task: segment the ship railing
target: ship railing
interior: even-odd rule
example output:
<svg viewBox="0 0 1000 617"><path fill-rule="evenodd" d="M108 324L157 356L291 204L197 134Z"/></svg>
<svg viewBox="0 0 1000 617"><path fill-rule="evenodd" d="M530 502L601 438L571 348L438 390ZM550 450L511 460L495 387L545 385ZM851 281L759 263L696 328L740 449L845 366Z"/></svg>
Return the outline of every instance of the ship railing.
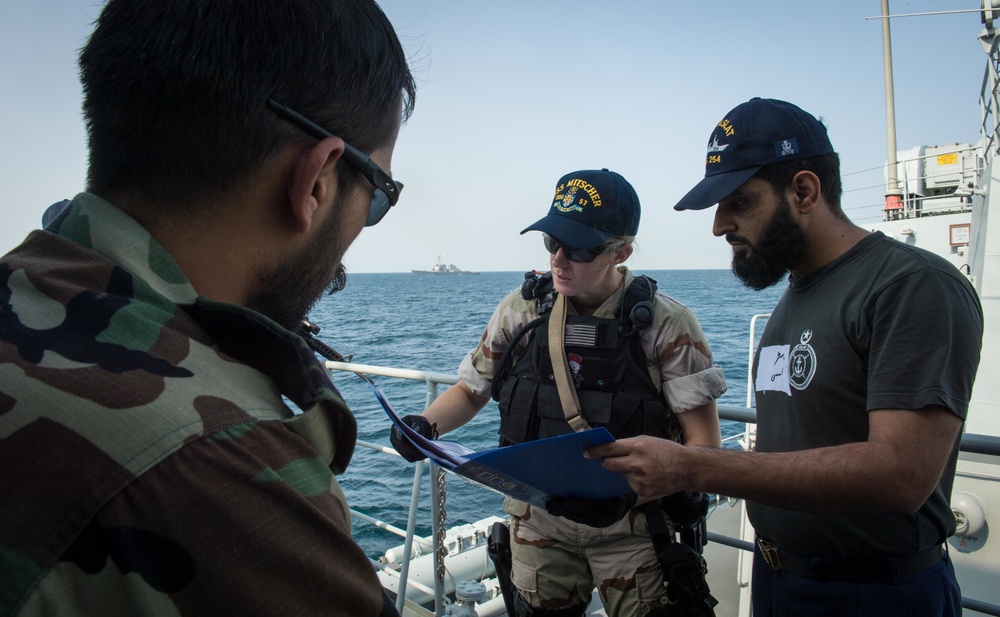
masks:
<svg viewBox="0 0 1000 617"><path fill-rule="evenodd" d="M860 205L844 206L844 211L851 211L851 219L861 224L889 221L903 220L969 211L974 207L975 196L980 194L988 187L989 178L983 178L983 171L989 169L994 156L1000 149L1000 35L1000 30L990 27L979 36L987 58L979 94L979 103L981 119L980 131L981 142L972 148L981 151L981 159L974 170L957 170L953 173L962 178L951 193L927 196L908 191L908 187L926 184L928 176L910 178L911 162L937 154L897 161L898 187L902 193L903 207L897 210L884 210L884 201L873 202L867 199ZM885 189L886 165L866 169L842 173L845 198L850 193L870 194L875 189ZM964 180L970 172L977 179L970 188Z"/></svg>
<svg viewBox="0 0 1000 617"><path fill-rule="evenodd" d="M970 168L964 167L968 154L977 154L979 146L971 146L948 152L948 154L962 155L958 160L962 168L942 174L932 174L928 172L910 178L912 165L922 163L925 170L928 168L927 161L938 158L939 153L929 154L908 158L897 162L900 174L899 185L903 201L901 210L885 212L884 220L903 220L972 211L972 187L966 185L973 179L979 180L984 167L981 157L970 157L974 165ZM936 194L925 188L923 193L917 193L918 187L927 186L932 180L941 183L955 184L944 192Z"/></svg>
<svg viewBox="0 0 1000 617"><path fill-rule="evenodd" d="M353 518L367 523L404 539L401 568L398 573L388 565L372 560L373 566L391 576L398 577L397 610L402 614L409 586L435 598L435 615L445 615L448 602L445 597L444 582L439 574L432 589L415 581L408 581L408 569L415 542L429 548L435 560L435 571L443 572L438 562L446 530L445 523L440 515L445 498L441 484L433 482L437 471L443 469L432 462L420 461L414 464L410 504L405 530L352 509L350 511ZM455 375L389 367L329 361L325 363L328 370L345 371L376 376L405 379L425 382L427 406L437 398L439 386L456 384L460 379ZM756 421L756 410L751 406L753 385L748 374L747 406L718 404L719 419L747 424L747 430L726 440L747 439L740 447L748 447ZM417 524L417 514L425 465L431 466L431 536L433 541L429 544L415 535ZM961 452L1000 456L1000 437L967 433L962 436L960 448ZM745 540L709 531L707 535L709 541L753 553L753 544ZM963 597L963 607L985 614L1000 617L1000 606L969 598ZM391 448L380 444L359 440L356 445L390 456L400 456ZM759 322L767 319L767 314L754 315L751 321L749 359L752 363L754 343ZM464 477L452 474L456 478L469 483Z"/></svg>
<svg viewBox="0 0 1000 617"><path fill-rule="evenodd" d="M949 149L947 153L956 155L958 168L944 172L931 172L927 161L938 158L942 153L938 152L900 159L897 163L898 185L902 201L899 208L893 210L881 209L877 214L852 217L858 222L909 220L957 213L972 212L974 196L982 184L982 173L985 168L987 154L981 154L980 145L971 145L964 148ZM886 165L843 174L845 184L844 193L852 193L877 189L885 186ZM850 210L870 209L883 203L853 206ZM921 174L915 174L913 168L922 168L926 170ZM882 177L875 179L876 172Z"/></svg>
<svg viewBox="0 0 1000 617"><path fill-rule="evenodd" d="M981 132L984 140L983 147L987 161L991 160L996 148L1000 148L1000 141L998 137L1000 126L1000 70L1000 42L995 28L988 28L979 38L988 57L980 90Z"/></svg>
<svg viewBox="0 0 1000 617"><path fill-rule="evenodd" d="M402 615L408 587L415 584L409 580L408 573L415 541L420 541L415 535L422 480L425 465L430 465L432 479L436 477L439 467L431 461L419 461L414 464L413 478L406 530L401 530L382 521L375 520L365 514L352 509L350 511L353 518L369 522L379 528L404 538L403 553L397 591L397 611ZM439 385L453 385L459 381L458 376L425 371L342 362L325 361L326 369L424 382L426 390L425 408L437 398ZM431 552L435 560L435 571L439 570L438 564L439 554L445 531L440 515L440 509L444 498L439 484L432 481L432 537ZM443 580L436 580L434 590L424 588L420 590L432 594L435 599L435 615L443 615L446 606ZM393 449L382 445L358 440L356 445L389 455L400 456ZM395 572L383 564L373 561L374 566L392 576Z"/></svg>

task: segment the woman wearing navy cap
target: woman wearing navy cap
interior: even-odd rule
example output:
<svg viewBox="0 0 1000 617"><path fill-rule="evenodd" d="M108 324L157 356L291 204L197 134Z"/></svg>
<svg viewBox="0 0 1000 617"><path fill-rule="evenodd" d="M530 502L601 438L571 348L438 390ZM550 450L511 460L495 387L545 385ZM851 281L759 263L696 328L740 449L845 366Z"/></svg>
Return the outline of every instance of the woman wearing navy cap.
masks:
<svg viewBox="0 0 1000 617"><path fill-rule="evenodd" d="M657 290L654 280L633 274L622 264L631 256L640 218L640 203L633 187L620 174L605 169L575 171L559 179L548 215L521 232L542 231L551 271L541 276L528 272L524 285L502 299L477 346L462 362L457 372L462 381L449 388L420 415L407 416L402 420L425 436L435 438L465 424L494 397L500 409L500 446L504 446L604 426L617 438L643 434L671 438L689 445L720 447L721 441L715 400L727 389L721 369L712 365L711 350L695 316L687 308ZM608 615L710 615L714 602L706 587L692 590L690 582L671 581L669 597L654 544L674 555L685 551L698 575L702 575L700 556L676 542L675 531L702 523L701 496L682 495L637 505L634 492L612 500L552 499L544 510L507 497L503 508L511 516L510 614L567 617L584 614L596 585ZM414 461L425 457L394 428L391 442L404 458ZM549 338L549 328L569 334ZM650 535L649 527L664 531Z"/></svg>

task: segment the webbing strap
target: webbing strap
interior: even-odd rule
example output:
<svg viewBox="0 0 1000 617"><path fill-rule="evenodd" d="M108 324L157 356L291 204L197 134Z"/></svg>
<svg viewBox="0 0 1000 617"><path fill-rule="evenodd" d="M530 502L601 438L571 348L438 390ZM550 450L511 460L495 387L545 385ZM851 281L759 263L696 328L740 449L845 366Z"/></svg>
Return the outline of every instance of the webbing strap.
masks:
<svg viewBox="0 0 1000 617"><path fill-rule="evenodd" d="M669 525L668 525L659 500L654 500L644 505L644 511L646 515L646 522L654 548L658 555L674 542L674 535Z"/></svg>
<svg viewBox="0 0 1000 617"><path fill-rule="evenodd" d="M564 347L564 338L567 308L565 297L561 294L557 294L548 325L548 336L550 359L556 384L564 415L571 428L576 432L587 430L591 428L581 414L579 401L575 390L569 376L569 369Z"/></svg>

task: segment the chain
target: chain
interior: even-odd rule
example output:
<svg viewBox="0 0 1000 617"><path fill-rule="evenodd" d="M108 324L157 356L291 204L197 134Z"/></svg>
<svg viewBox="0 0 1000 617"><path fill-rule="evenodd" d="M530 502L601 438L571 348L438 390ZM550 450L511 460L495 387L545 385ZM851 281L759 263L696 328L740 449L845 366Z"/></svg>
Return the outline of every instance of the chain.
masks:
<svg viewBox="0 0 1000 617"><path fill-rule="evenodd" d="M438 502L437 559L437 582L442 585L444 584L445 570L445 558L449 552L445 542L446 530L446 498L445 479L446 473L444 468L434 465L437 472L436 483L436 491Z"/></svg>

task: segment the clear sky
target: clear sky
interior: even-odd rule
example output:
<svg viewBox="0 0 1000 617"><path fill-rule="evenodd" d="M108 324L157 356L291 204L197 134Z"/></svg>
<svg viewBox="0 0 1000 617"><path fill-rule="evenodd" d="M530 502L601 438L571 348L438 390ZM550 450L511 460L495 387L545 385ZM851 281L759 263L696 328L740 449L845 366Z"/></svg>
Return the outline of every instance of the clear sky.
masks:
<svg viewBox="0 0 1000 617"><path fill-rule="evenodd" d="M638 270L728 268L729 245L711 235L712 210L676 213L671 206L703 176L705 148L712 127L734 106L754 96L786 99L824 119L845 173L845 209L858 223L877 221L882 198L880 167L886 159L881 29L879 0L769 0L760 3L743 0L530 0L386 0L381 3L407 49L418 84L415 114L400 134L391 170L405 185L399 204L377 227L364 230L344 262L352 272L401 272L431 267L437 258L469 270L504 271L548 268L539 233L518 233L547 212L557 178L576 169L608 167L623 174L636 187L643 209L637 251L628 264ZM0 253L10 249L38 224L45 206L84 190L87 159L76 58L103 3L84 0L22 0L5 3L0 28L0 161L5 198L0 225ZM983 28L977 12L892 20L898 148L975 141L978 137L978 93L986 58L976 37ZM979 8L978 0L892 0L892 14Z"/></svg>

